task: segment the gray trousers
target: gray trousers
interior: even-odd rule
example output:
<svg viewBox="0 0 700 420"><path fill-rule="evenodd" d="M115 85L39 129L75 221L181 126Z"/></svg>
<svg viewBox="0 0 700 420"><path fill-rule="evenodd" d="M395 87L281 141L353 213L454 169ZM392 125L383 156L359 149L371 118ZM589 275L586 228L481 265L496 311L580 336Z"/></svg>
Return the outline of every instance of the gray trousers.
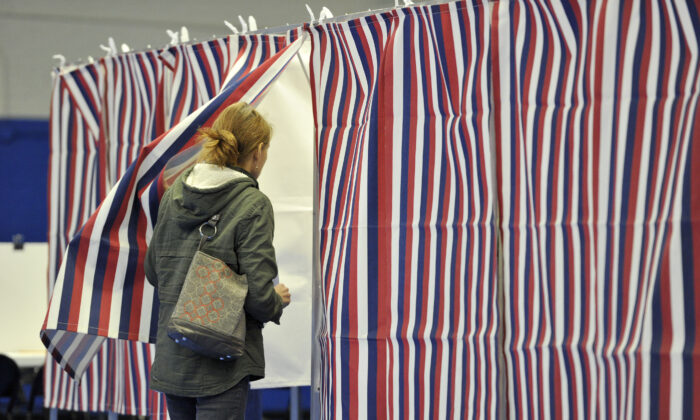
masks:
<svg viewBox="0 0 700 420"><path fill-rule="evenodd" d="M245 417L246 405L249 388L249 381L247 377L230 389L220 394L212 396L194 398L190 397L182 397L169 394L166 394L167 409L171 420L212 420L216 419L237 420L243 420Z"/></svg>

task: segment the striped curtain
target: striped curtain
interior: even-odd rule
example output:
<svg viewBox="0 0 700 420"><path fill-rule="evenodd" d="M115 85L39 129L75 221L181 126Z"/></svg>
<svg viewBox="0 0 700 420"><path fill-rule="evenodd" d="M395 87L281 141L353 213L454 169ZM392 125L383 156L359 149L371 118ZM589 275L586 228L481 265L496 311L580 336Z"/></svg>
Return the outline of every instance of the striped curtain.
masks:
<svg viewBox="0 0 700 420"><path fill-rule="evenodd" d="M322 282L325 326L319 339L322 350L322 418L461 418L478 413L480 417L497 417L499 399L499 381L496 298L497 254L494 181L488 126L491 113L489 101L489 14L484 4L453 3L427 7L413 7L342 23L332 23L312 27L311 75L316 124L319 177L320 278Z"/></svg>
<svg viewBox="0 0 700 420"><path fill-rule="evenodd" d="M53 281L57 275L63 253L67 244L98 205L105 192L99 189L99 173L103 171L100 160L99 127L101 116L101 106L99 86L103 79L101 67L90 66L65 73L58 73L54 75L50 112L50 125L49 198L48 206L49 214L49 292L52 293Z"/></svg>
<svg viewBox="0 0 700 420"><path fill-rule="evenodd" d="M290 43L299 38L300 30L295 30L286 35L248 35L234 36L200 43L176 45L162 52L160 58L173 75L169 90L169 111L166 121L168 128L175 125L219 93L223 82L233 72L232 79L238 78L250 72Z"/></svg>
<svg viewBox="0 0 700 420"><path fill-rule="evenodd" d="M106 57L100 61L105 73L105 80L102 98L104 106L102 124L102 137L107 151L106 160L109 190L124 175L131 164L136 160L140 149L165 131L166 102L167 94L164 84L168 77L158 50L125 54L114 57ZM155 348L152 344L126 341L130 336L123 334L116 340L107 340L114 355L108 369L111 391L107 396L109 411L123 414L144 416L153 413L156 418L165 417L165 412L160 409L164 404L163 395L149 389L149 374ZM153 299L132 273L127 273L122 288L121 297L126 307L134 307ZM85 336L85 342L99 342L102 337ZM133 323L133 314L129 313L125 317Z"/></svg>
<svg viewBox="0 0 700 420"><path fill-rule="evenodd" d="M321 349L321 414L322 418L697 418L700 414L699 344L700 250L700 114L698 110L700 22L696 3L666 0L578 2L539 0L527 1L462 2L412 7L351 21L310 26L313 44L311 67L319 175L319 251L323 320L319 341Z"/></svg>
<svg viewBox="0 0 700 420"><path fill-rule="evenodd" d="M590 2L496 2L492 21L496 164L499 192L500 232L503 244L504 322L508 409L510 418L700 418L700 358L699 347L700 269L695 262L700 252L700 183L700 128L698 110L700 23L696 4L680 1L619 2L611 0Z"/></svg>
<svg viewBox="0 0 700 420"><path fill-rule="evenodd" d="M83 385L79 386L58 369L52 370L56 378L61 377L61 385L54 380L47 384L47 396L54 392L58 395L50 400L78 401L58 408L117 412L127 414L164 416L164 404L160 395L149 390L148 383L153 348L147 343L155 340L157 304L152 287L144 282L142 261L157 213L158 201L164 190L166 163L178 153L194 145L198 127L212 123L222 109L240 100L254 104L302 45L300 41L279 49L270 49L266 56L254 48L247 52L257 57L266 57L257 66L235 73L229 71L220 92L198 109L151 143L134 138L131 133L144 126L135 114L131 123L120 123L116 142L130 140L129 144L114 146L105 161L113 157L132 159L124 171L116 170L120 178L88 220L79 228L68 244L58 272L42 331L42 338L51 355L70 376L83 379ZM134 90L130 97L122 84L122 95L101 96L105 107L121 118L123 109L135 110L147 94L157 92L154 102L160 96L158 89ZM131 86L143 86L144 82L131 73ZM129 56L119 56L119 65L129 65ZM154 116L146 121L157 123L159 117L152 112L140 114ZM111 62L114 68L112 75L127 71ZM108 78L105 83L124 81L121 77ZM113 127L106 123L105 111L101 113L103 127ZM64 164L66 157L52 156L60 164ZM148 125L141 133L152 133L153 127ZM83 398L93 405L81 404L76 398ZM237 59L247 61L248 55L239 55ZM72 112L71 103L63 103ZM63 193L59 184L58 193Z"/></svg>
<svg viewBox="0 0 700 420"><path fill-rule="evenodd" d="M199 43L177 45L163 51L160 58L172 74L172 79L169 85L169 110L166 120L166 126L172 127L212 98L220 91L222 83L225 79L231 57L229 49L231 37Z"/></svg>
<svg viewBox="0 0 700 420"><path fill-rule="evenodd" d="M163 131L163 66L156 51L103 58L97 63L57 75L52 101L52 146L50 176L50 286L51 294L66 244L77 232L134 158L136 150ZM45 368L45 403L48 408L88 411L110 411L123 414L146 415L150 399L157 408L161 396L148 390L148 375L153 349L150 345L88 336L78 337L60 333L53 339L72 353L90 355L79 362L77 370L86 372L80 384L68 375L76 373L71 366L66 373L50 357ZM52 344L49 348L60 363L64 361ZM71 292L82 296L82 289L72 286ZM81 304L80 299L73 299L71 304ZM128 284L125 290L135 290Z"/></svg>
<svg viewBox="0 0 700 420"><path fill-rule="evenodd" d="M49 232L48 236L49 250L49 295L53 292L54 283L66 245L96 208L104 193L104 189L100 189L101 155L99 124L101 116L100 86L103 80L103 70L98 66L87 66L73 71L54 75L50 114L51 146L49 168ZM106 411L107 380L98 373L108 364L109 349L106 345L101 347L83 378L83 386L79 387L67 373L63 371L49 354L45 365L44 390L46 407L72 410L95 411Z"/></svg>
<svg viewBox="0 0 700 420"><path fill-rule="evenodd" d="M103 103L101 126L102 135L101 139L106 145L108 151L104 156L108 178L105 183L107 192L125 172L130 164L135 160L141 147L156 138L168 128L165 124L167 93L164 86L166 79L166 69L159 57L161 52L155 50L146 52L132 53L105 57L98 62L104 73L104 80L100 98Z"/></svg>

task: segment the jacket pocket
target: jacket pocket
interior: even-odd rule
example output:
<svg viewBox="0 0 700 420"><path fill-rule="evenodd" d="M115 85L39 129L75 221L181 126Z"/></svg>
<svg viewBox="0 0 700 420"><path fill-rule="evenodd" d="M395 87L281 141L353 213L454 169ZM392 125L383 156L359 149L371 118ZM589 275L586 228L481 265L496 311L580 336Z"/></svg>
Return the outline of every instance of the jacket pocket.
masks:
<svg viewBox="0 0 700 420"><path fill-rule="evenodd" d="M168 339L164 339L162 343L158 343L158 349L152 369L152 377L157 381L167 385L168 388L175 389L183 393L189 393L198 391L201 386L204 379L205 372L202 371L201 366L202 360L200 356L188 349L179 345Z"/></svg>

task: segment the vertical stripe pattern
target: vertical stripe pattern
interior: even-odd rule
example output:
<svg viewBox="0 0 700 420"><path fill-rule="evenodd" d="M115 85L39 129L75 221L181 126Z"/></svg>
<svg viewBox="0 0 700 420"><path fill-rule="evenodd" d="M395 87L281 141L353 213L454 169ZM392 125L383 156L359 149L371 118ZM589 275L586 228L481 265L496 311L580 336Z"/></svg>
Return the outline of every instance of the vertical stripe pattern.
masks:
<svg viewBox="0 0 700 420"><path fill-rule="evenodd" d="M103 111L101 140L104 144L106 168L106 185L109 190L118 179L122 177L135 159L142 147L165 131L165 68L157 50L102 58L99 62L104 69L105 81L102 96L104 107ZM109 339L108 346L112 356L107 370L115 375L109 377L110 391L107 404L110 412L129 415L149 415L149 401L163 399L162 395L151 390L148 385L150 365L143 361L151 359L155 348L152 344ZM145 300L152 300L151 291L134 280L143 274L127 272L120 291L112 289L112 293L121 294L123 308L138 308ZM132 319L134 311L121 313L122 323L126 320L132 324L140 322ZM86 342L99 342L103 338L89 335L76 337ZM87 351L82 362L89 360L91 354ZM154 418L165 414L155 411Z"/></svg>
<svg viewBox="0 0 700 420"><path fill-rule="evenodd" d="M100 143L100 126L102 106L100 93L104 82L104 70L100 65L82 67L71 72L55 73L50 110L50 141L51 145L49 167L49 230L48 237L49 249L48 288L51 295L60 264L62 256L69 241L96 208L105 193L101 180L104 172L104 161L100 159L103 149ZM70 410L105 411L105 397L108 393L107 381L101 380L100 372L106 365L110 349L100 341L94 350L97 354L88 367L83 381L90 386L79 387L51 356L51 348L45 367L44 393L46 407Z"/></svg>
<svg viewBox="0 0 700 420"><path fill-rule="evenodd" d="M176 45L166 50L159 56L167 68L171 71L172 75L169 92L169 110L166 120L167 127L173 127L188 115L212 98L219 92L229 66L230 55L229 46L235 37L229 37L201 43Z"/></svg>
<svg viewBox="0 0 700 420"><path fill-rule="evenodd" d="M492 20L494 69L494 133L503 255L505 347L508 407L509 418L698 418L698 378L697 313L700 278L697 262L699 201L697 183L700 130L697 107L699 82L698 47L700 22L696 4L658 0L631 2L601 1L580 3L540 0L527 2L496 2Z"/></svg>
<svg viewBox="0 0 700 420"><path fill-rule="evenodd" d="M174 126L219 93L223 82L228 78L234 80L250 72L298 37L298 31L293 31L288 35L249 35L233 36L207 42L174 46L164 51L160 57L173 74L169 96L169 110L166 122L168 127Z"/></svg>
<svg viewBox="0 0 700 420"><path fill-rule="evenodd" d="M489 93L490 15L486 3L457 3L408 8L345 22L309 27L312 37L311 75L315 117L319 176L320 277L324 294L324 323L320 341L322 357L322 418L429 418L498 417L498 387L496 286L497 250L494 208L494 183L488 126L490 116Z"/></svg>
<svg viewBox="0 0 700 420"><path fill-rule="evenodd" d="M50 260L49 287L52 288L62 254L68 241L96 208L112 184L112 180L119 177L142 143L149 141L162 131L163 117L161 102L163 70L157 52L129 54L101 59L98 63L57 75L55 89L52 100L52 145L50 179ZM51 354L61 363L65 356L81 359L77 368L86 372L81 382L90 386L80 386L69 375L74 373L71 366L66 373L52 360L48 360L46 369L45 392L46 407L70 410L93 411L111 411L124 414L147 414L146 392L150 392L147 382L148 366L132 363L131 349L125 342L107 341L101 337L61 334L49 348ZM143 390L128 404L112 397L119 394L126 384L122 375L105 376L106 372L114 372L125 362L129 369L138 372L138 381L133 384ZM72 290L61 290L56 293L70 293L81 298L72 300L71 304L85 304L82 286L73 284ZM150 344L139 344L139 352L149 354L153 351ZM66 350L63 354L57 350L57 343ZM84 120L86 129L79 128Z"/></svg>
<svg viewBox="0 0 700 420"><path fill-rule="evenodd" d="M118 56L111 56L100 59L99 64L103 71L105 78L101 95L103 105L101 125L101 140L105 142L106 152L105 160L107 167L106 192L110 189L136 157L141 147L157 137L165 131L165 107L164 68L159 51L153 51L123 54Z"/></svg>

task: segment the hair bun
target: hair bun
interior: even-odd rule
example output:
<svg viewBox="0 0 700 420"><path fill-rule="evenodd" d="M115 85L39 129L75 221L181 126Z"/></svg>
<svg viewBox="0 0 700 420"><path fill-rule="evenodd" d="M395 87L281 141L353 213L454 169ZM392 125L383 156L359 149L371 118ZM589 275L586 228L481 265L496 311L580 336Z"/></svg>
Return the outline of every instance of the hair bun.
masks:
<svg viewBox="0 0 700 420"><path fill-rule="evenodd" d="M213 130L217 131L218 139L226 142L233 147L238 148L238 143L236 138L234 134L231 132L227 130L221 129L213 129Z"/></svg>
<svg viewBox="0 0 700 420"><path fill-rule="evenodd" d="M204 147L209 150L214 151L216 155L224 156L225 155L231 156L237 159L240 154L238 141L232 132L224 129L218 129L211 127L203 127L198 130L207 139Z"/></svg>

